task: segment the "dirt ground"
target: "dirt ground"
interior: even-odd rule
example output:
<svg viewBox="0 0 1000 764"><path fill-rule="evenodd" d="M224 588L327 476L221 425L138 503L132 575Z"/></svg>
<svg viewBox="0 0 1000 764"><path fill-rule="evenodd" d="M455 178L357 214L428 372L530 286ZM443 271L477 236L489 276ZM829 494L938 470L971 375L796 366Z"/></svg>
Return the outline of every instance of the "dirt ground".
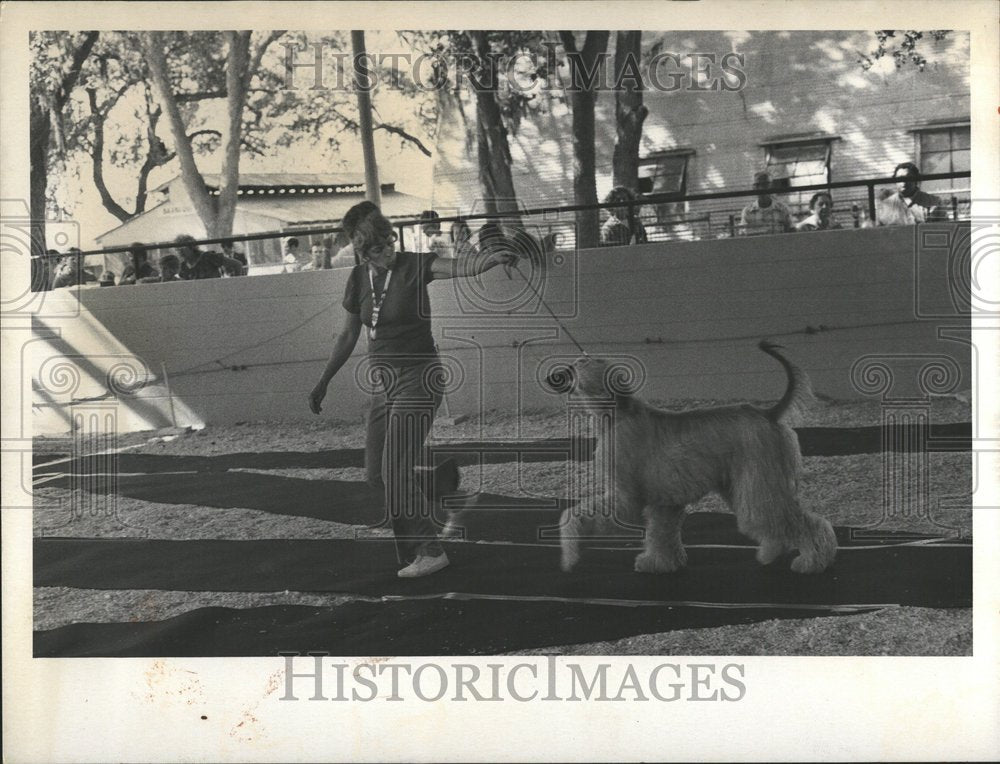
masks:
<svg viewBox="0 0 1000 764"><path fill-rule="evenodd" d="M648 634L610 642L563 646L531 651L538 654L799 655L970 655L972 650L972 610L951 610L895 607L861 615L770 621L757 624ZM68 490L42 486L35 489L35 534L104 538L128 536L168 539L354 538L356 527L305 517L276 516L262 511L154 503L119 497L115 516L95 512L67 523ZM350 597L299 592L272 593L124 591L36 588L34 604L35 629L48 629L71 623L165 619L197 607L215 606L244 608L275 604L337 606ZM202 456L267 451L310 451L363 447L364 431L360 421L348 422L321 419L308 422L252 422L187 431L133 433L119 438L118 447L137 453ZM881 519L882 459L880 454L805 458L802 491L803 504L838 525L866 526ZM568 495L569 476L566 465L550 463L488 465L462 468L463 489L507 494ZM516 417L504 412L493 412L455 424L435 426L434 444L471 439L565 437L565 413L541 410ZM972 464L969 452L929 455L930 500L956 497L935 512L935 520L952 528L955 536L972 537ZM866 426L880 423L881 411L877 402L820 401L799 424L807 426ZM968 401L950 397L933 399L930 420L934 423L971 421ZM260 471L304 479L361 480L361 469L281 469ZM36 438L35 455L50 454L55 459L69 452L69 440L62 438ZM724 511L723 504L710 496L691 509L695 511ZM660 405L675 409L722 402L703 401ZM889 526L909 530L909 520L896 518Z"/></svg>

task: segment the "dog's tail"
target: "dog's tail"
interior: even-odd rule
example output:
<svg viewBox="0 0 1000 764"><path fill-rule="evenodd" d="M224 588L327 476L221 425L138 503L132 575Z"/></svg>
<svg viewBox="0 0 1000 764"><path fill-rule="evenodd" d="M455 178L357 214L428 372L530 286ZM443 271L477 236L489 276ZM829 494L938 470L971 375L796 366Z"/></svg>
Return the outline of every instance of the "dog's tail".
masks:
<svg viewBox="0 0 1000 764"><path fill-rule="evenodd" d="M778 350L780 346L763 339L758 345L761 350L779 361L783 367L788 377L788 385L782 397L775 406L765 412L766 416L773 421L778 422L790 417L800 415L814 399L810 381L805 372L786 359Z"/></svg>

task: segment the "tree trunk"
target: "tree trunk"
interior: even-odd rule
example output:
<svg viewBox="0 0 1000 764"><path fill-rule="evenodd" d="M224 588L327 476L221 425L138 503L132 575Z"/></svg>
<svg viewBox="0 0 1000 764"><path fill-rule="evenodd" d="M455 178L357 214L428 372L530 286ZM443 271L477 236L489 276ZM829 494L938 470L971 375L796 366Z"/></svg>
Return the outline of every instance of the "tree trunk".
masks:
<svg viewBox="0 0 1000 764"><path fill-rule="evenodd" d="M225 32L228 48L226 71L227 106L228 126L225 140L218 200L213 228L209 230L209 236L224 237L231 235L236 205L239 180L239 167L242 127L242 118L251 74L248 69L251 32Z"/></svg>
<svg viewBox="0 0 1000 764"><path fill-rule="evenodd" d="M165 50L166 41L162 32L148 32L141 35L144 50L158 100L167 118L181 170L181 177L195 210L202 221L209 236L213 236L217 227L215 205L206 188L203 177L197 167L192 146L174 94L170 85Z"/></svg>
<svg viewBox="0 0 1000 764"><path fill-rule="evenodd" d="M586 33L583 49L578 53L573 32L561 31L560 35L571 69L571 95L574 156L574 199L576 205L597 205L595 173L595 79L589 79L584 70L593 73L600 57L606 50L610 31L590 31ZM592 248L600 245L600 218L598 209L579 211L576 216L577 226L576 238L578 248Z"/></svg>
<svg viewBox="0 0 1000 764"><path fill-rule="evenodd" d="M48 166L48 148L51 131L51 124L48 111L36 103L36 99L32 98L30 112L30 146L29 151L30 181L30 239L31 255L36 256L44 255L46 248L46 213L47 203L46 199Z"/></svg>
<svg viewBox="0 0 1000 764"><path fill-rule="evenodd" d="M638 194L638 175L639 153L643 124L649 110L643 104L643 82L637 65L641 55L641 31L618 31L616 37L616 44L614 74L615 90L615 106L617 139L613 156L613 185L626 187Z"/></svg>
<svg viewBox="0 0 1000 764"><path fill-rule="evenodd" d="M504 124L500 107L496 99L496 89L474 88L476 97L476 113L479 177L484 197L486 211L490 213L517 212L518 206L511 170L511 159L507 130ZM478 56L483 65L495 67L495 61L489 57L489 45L485 31L471 32ZM496 84L496 70L482 77Z"/></svg>

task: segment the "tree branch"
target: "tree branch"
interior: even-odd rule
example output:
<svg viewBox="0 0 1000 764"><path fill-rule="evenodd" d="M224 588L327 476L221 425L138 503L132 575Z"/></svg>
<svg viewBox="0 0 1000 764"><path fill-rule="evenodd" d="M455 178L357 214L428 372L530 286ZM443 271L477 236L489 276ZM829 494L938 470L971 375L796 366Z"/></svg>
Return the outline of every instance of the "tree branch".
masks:
<svg viewBox="0 0 1000 764"><path fill-rule="evenodd" d="M101 198L103 206L121 222L126 221L132 216L116 202L108 190L103 174L104 121L104 116L98 106L95 88L87 88L86 91L94 127L94 140L91 148L92 168L92 178Z"/></svg>
<svg viewBox="0 0 1000 764"><path fill-rule="evenodd" d="M219 91L204 91L192 93L179 93L174 95L175 100L179 103L197 102L198 101L224 98L228 95L224 89Z"/></svg>
<svg viewBox="0 0 1000 764"><path fill-rule="evenodd" d="M286 30L273 30L261 43L253 54L246 69L244 77L244 89L248 91L251 79L257 71L263 56L270 45L284 35Z"/></svg>
<svg viewBox="0 0 1000 764"><path fill-rule="evenodd" d="M223 134L219 131L214 129L201 129L188 134L187 135L187 139L192 142L197 138L206 135L211 135L221 139Z"/></svg>
<svg viewBox="0 0 1000 764"><path fill-rule="evenodd" d="M83 66L99 36L99 32L92 31L87 33L82 43L73 53L70 69L64 76L61 82L59 90L55 98L55 108L60 113L70 97L70 93L75 86L80 76Z"/></svg>
<svg viewBox="0 0 1000 764"><path fill-rule="evenodd" d="M432 153L419 139L400 127L384 123L379 123L372 130L384 130L392 134L395 134L412 143L426 156L431 157Z"/></svg>

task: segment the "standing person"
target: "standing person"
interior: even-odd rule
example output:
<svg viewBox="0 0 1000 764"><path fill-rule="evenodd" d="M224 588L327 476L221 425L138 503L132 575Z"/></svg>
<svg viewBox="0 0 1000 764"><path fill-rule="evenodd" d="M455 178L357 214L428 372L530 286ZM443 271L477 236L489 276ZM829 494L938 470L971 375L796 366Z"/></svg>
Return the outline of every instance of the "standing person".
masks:
<svg viewBox="0 0 1000 764"><path fill-rule="evenodd" d="M130 262L125 266L118 285L127 285L134 284L141 279L157 277L159 272L149 263L147 249L143 244L136 242L130 245L129 252Z"/></svg>
<svg viewBox="0 0 1000 764"><path fill-rule="evenodd" d="M180 235L174 239L175 248L180 254L181 263L179 275L182 280L195 280L221 277L224 269L231 275L235 275L241 272L242 264L236 260L225 256L217 252L206 252L199 249L196 245L196 240L191 235Z"/></svg>
<svg viewBox="0 0 1000 764"><path fill-rule="evenodd" d="M893 175L897 182L897 192L883 199L878 206L878 225L911 225L929 221L946 219L940 198L919 189L920 175L919 169L913 162L903 162L895 167Z"/></svg>
<svg viewBox="0 0 1000 764"><path fill-rule="evenodd" d="M769 174L765 171L755 173L753 187L758 193L757 198L744 207L741 214L740 231L741 235L748 235L774 233L783 233L792 230L792 218L789 208L766 192L771 188L771 180Z"/></svg>
<svg viewBox="0 0 1000 764"><path fill-rule="evenodd" d="M605 198L604 203L620 203L621 206L612 207L608 209L609 217L601 228L601 244L607 246L626 245L636 243L646 243L648 239L647 232L637 216L636 205L628 203L636 200L635 194L629 189L623 186L619 186L612 189Z"/></svg>
<svg viewBox="0 0 1000 764"><path fill-rule="evenodd" d="M833 203L832 196L825 192L818 192L811 197L809 205L811 214L794 226L796 231L810 231L839 229L843 227L833 218Z"/></svg>
<svg viewBox="0 0 1000 764"><path fill-rule="evenodd" d="M443 259L432 253L415 253L395 250L396 235L389 221L376 208L358 214L357 206L347 213L343 224L361 261L351 272L345 289L341 327L322 377L309 396L310 409L318 415L330 382L351 355L364 325L368 336L368 355L381 389L369 415L366 448L366 466L370 484L384 486L386 506L395 537L400 578L426 576L448 566L448 559L437 538L426 501L413 470L424 463L424 445L442 394L433 384L439 364L431 329L427 284L435 279L475 276L499 264L509 265L516 257L499 251L459 260ZM382 457L380 470L374 470L380 445Z"/></svg>

